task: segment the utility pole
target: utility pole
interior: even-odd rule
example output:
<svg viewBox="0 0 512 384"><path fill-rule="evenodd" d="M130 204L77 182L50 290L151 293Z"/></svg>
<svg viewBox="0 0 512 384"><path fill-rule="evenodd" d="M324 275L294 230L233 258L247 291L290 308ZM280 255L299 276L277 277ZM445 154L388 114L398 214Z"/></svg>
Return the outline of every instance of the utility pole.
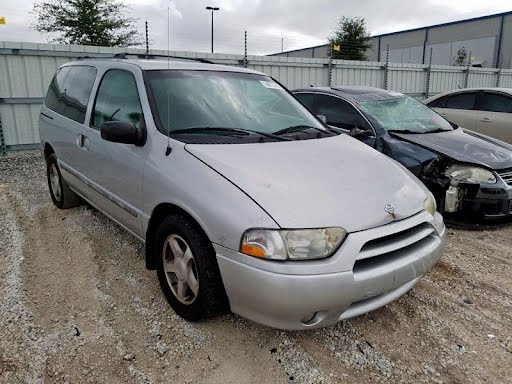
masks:
<svg viewBox="0 0 512 384"><path fill-rule="evenodd" d="M219 7L215 7L207 6L206 9L211 11L211 53L215 52L214 51L213 46L214 34L213 36L214 30L214 11L218 11L220 9Z"/></svg>
<svg viewBox="0 0 512 384"><path fill-rule="evenodd" d="M146 49L146 55L149 56L149 46L148 29L148 23L146 20L145 25L145 33Z"/></svg>
<svg viewBox="0 0 512 384"><path fill-rule="evenodd" d="M284 37L282 37L281 40L281 52L284 52Z"/></svg>

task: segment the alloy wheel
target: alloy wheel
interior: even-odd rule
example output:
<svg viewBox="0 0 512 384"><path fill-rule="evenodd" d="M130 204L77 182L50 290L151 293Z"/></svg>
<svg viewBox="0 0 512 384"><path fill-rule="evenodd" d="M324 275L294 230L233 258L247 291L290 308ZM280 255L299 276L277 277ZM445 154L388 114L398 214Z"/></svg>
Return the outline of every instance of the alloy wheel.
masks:
<svg viewBox="0 0 512 384"><path fill-rule="evenodd" d="M177 299L182 303L188 305L192 304L196 300L199 289L199 282L196 264L191 248L183 238L174 234L168 237L164 243L162 253L163 266L167 281L172 292Z"/></svg>

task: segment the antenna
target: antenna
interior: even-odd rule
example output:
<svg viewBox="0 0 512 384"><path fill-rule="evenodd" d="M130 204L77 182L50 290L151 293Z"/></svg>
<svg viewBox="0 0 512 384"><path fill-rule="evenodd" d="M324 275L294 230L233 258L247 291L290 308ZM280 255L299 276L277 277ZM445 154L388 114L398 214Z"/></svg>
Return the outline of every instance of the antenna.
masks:
<svg viewBox="0 0 512 384"><path fill-rule="evenodd" d="M167 142L167 146L165 154L167 157L172 151L172 149L170 145L170 100L169 89L167 89ZM170 3L168 3L168 22L167 41L168 39L167 46L167 66L168 72L170 69Z"/></svg>

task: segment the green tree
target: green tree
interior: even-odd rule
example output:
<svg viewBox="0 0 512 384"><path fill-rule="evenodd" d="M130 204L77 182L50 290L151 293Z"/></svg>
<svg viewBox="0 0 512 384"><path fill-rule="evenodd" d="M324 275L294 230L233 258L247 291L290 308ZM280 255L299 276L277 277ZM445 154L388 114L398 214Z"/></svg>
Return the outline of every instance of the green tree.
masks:
<svg viewBox="0 0 512 384"><path fill-rule="evenodd" d="M332 48L334 45L339 46L340 50L332 50L333 59L358 60L363 61L367 60L366 52L370 49L372 49L371 37L366 28L366 23L364 18L351 18L343 16L340 20L332 36L328 38Z"/></svg>
<svg viewBox="0 0 512 384"><path fill-rule="evenodd" d="M466 60L468 59L468 54L466 49L463 45L457 52L456 56L454 60L454 65L457 65L462 66L466 64Z"/></svg>
<svg viewBox="0 0 512 384"><path fill-rule="evenodd" d="M142 38L135 28L136 19L131 18L126 16L127 7L121 3L114 0L48 0L34 5L33 12L37 17L37 21L31 27L41 33L49 33L55 35L48 38L49 42L72 44L106 46L117 46L122 47L138 45L142 43Z"/></svg>

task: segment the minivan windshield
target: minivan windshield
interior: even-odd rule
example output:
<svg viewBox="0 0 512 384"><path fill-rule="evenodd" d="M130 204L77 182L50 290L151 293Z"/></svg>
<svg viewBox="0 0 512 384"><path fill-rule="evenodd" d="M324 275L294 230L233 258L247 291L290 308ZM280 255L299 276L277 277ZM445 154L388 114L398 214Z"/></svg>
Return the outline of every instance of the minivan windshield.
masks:
<svg viewBox="0 0 512 384"><path fill-rule="evenodd" d="M451 131L452 127L449 122L443 118L434 111L412 97L404 97L400 98L379 100L365 101L359 103L362 111L371 119L387 131L391 131L405 133L429 133L445 131Z"/></svg>
<svg viewBox="0 0 512 384"><path fill-rule="evenodd" d="M181 70L159 70L147 72L148 81L158 118L159 128L165 133L186 133L219 135L230 131L241 134L244 129L246 134L260 133L266 136L310 129L318 134L319 130L328 132L318 120L290 94L269 77L257 74L215 71Z"/></svg>

